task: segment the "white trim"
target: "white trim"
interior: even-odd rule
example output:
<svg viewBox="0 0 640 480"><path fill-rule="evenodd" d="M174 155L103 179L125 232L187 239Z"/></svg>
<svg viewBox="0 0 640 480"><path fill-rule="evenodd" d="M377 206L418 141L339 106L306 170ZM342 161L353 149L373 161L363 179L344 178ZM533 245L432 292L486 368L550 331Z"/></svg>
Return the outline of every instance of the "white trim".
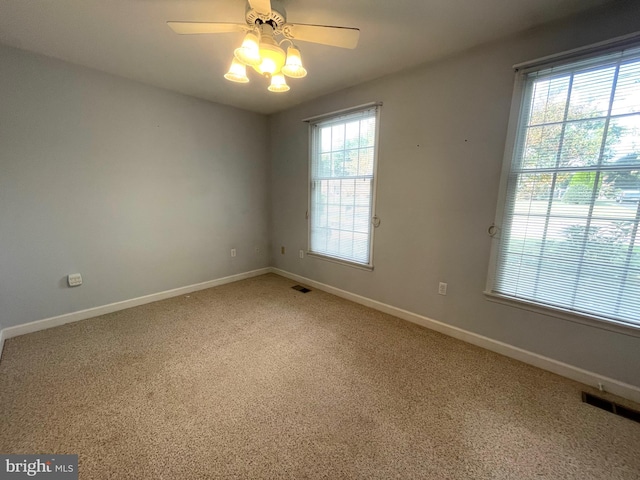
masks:
<svg viewBox="0 0 640 480"><path fill-rule="evenodd" d="M306 118L301 121L304 122L313 122L321 120L330 117L344 115L362 110L365 110L370 108L382 106L384 104L381 102L371 102L364 104L360 105L339 110L318 115Z"/></svg>
<svg viewBox="0 0 640 480"><path fill-rule="evenodd" d="M514 70L518 71L525 70L536 69L549 66L579 57L603 54L608 50L619 49L636 44L640 38L640 32L635 32L630 34L625 35L593 44L558 53L513 65Z"/></svg>
<svg viewBox="0 0 640 480"><path fill-rule="evenodd" d="M255 270L195 284L122 301L56 316L6 328L0 331L0 346L6 339L55 327L66 324L114 312L189 293L266 274L271 272L270 267Z"/></svg>
<svg viewBox="0 0 640 480"><path fill-rule="evenodd" d="M373 271L375 266L368 264L362 264L346 260L343 260L337 257L333 257L310 251L306 251L308 256L317 258L321 260L330 262L342 265L359 269L367 271Z"/></svg>
<svg viewBox="0 0 640 480"><path fill-rule="evenodd" d="M314 161L318 155L319 133L318 127L322 122L309 122L309 149L308 172L308 206L306 215L307 227L307 251L309 255L314 255L321 259L331 261L353 267L374 270L373 262L375 229L374 220L377 216L376 211L377 180L378 172L381 109L382 102L374 102L372 103L358 106L323 115L322 118L338 120L341 116L337 113L362 113L368 110L374 110L375 120L375 138L370 197L369 242L368 263L363 263L330 255L325 253L312 250L311 237L313 218L314 172ZM306 120L313 120L318 117Z"/></svg>
<svg viewBox="0 0 640 480"><path fill-rule="evenodd" d="M524 104L524 89L525 87L524 76L520 74L516 74L514 80L514 84L504 152L503 156L496 211L493 224L492 225L496 227L491 239L490 257L485 291L491 291L494 283L497 267L497 259L499 247L499 243L503 230L504 209L505 211L509 174L511 170L517 137L520 114Z"/></svg>
<svg viewBox="0 0 640 480"><path fill-rule="evenodd" d="M77 321L201 290L270 273L274 273L374 309L397 317L486 349L585 384L596 387L601 383L608 392L640 403L640 387L635 386L576 367L460 328L405 310L276 268L264 268L209 281L119 302L10 327L0 330L0 358L5 339L50 328Z"/></svg>
<svg viewBox="0 0 640 480"><path fill-rule="evenodd" d="M577 312L553 306L548 306L535 302L499 294L489 291L485 291L483 295L490 301L552 317L558 318L600 329L634 337L640 337L640 326L620 322L606 318L596 316L581 312Z"/></svg>
<svg viewBox="0 0 640 480"><path fill-rule="evenodd" d="M272 272L295 281L318 289L397 317L480 347L523 362L584 384L598 388L599 383L603 385L605 391L636 402L640 402L640 387L632 385L579 368L487 337L405 310L325 284L276 268L271 268Z"/></svg>

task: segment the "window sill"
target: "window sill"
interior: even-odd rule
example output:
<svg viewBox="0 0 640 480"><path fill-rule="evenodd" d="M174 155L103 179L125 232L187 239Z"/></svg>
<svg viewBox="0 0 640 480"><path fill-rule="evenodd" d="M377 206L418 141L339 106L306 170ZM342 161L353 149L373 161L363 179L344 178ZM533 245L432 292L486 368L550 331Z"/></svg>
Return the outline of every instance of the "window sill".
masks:
<svg viewBox="0 0 640 480"><path fill-rule="evenodd" d="M635 326L628 324L585 314L581 314L555 307L548 307L532 302L486 291L485 290L484 295L489 301L521 309L547 316L553 317L609 331L634 337L640 337L640 326Z"/></svg>
<svg viewBox="0 0 640 480"><path fill-rule="evenodd" d="M335 257L331 257L317 253L311 252L307 252L307 255L313 257L330 262L355 268L367 271L373 271L374 268L373 265L367 265L340 259Z"/></svg>

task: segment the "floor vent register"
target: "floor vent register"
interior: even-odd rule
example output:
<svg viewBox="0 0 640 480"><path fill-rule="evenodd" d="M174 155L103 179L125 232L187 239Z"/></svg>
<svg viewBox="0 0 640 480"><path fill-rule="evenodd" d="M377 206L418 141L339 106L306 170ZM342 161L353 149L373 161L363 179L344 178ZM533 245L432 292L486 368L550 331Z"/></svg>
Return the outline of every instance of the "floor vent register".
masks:
<svg viewBox="0 0 640 480"><path fill-rule="evenodd" d="M300 285L296 285L291 288L298 291L299 291L303 293L307 293L311 291L311 290L307 288Z"/></svg>
<svg viewBox="0 0 640 480"><path fill-rule="evenodd" d="M593 406L607 411L617 415L640 423L640 411L629 408L619 404L586 392L582 392L582 398L583 402Z"/></svg>

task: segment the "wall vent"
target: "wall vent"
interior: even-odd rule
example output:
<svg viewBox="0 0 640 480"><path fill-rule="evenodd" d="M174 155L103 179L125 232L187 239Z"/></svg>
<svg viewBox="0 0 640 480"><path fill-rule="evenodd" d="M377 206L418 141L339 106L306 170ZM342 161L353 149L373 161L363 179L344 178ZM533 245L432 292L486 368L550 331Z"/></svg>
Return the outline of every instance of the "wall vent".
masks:
<svg viewBox="0 0 640 480"><path fill-rule="evenodd" d="M608 400L586 392L582 392L582 401L588 404L626 418L640 423L640 411L632 409Z"/></svg>
<svg viewBox="0 0 640 480"><path fill-rule="evenodd" d="M307 288L300 285L296 285L291 288L298 291L299 291L303 293L307 293L311 291L311 290Z"/></svg>

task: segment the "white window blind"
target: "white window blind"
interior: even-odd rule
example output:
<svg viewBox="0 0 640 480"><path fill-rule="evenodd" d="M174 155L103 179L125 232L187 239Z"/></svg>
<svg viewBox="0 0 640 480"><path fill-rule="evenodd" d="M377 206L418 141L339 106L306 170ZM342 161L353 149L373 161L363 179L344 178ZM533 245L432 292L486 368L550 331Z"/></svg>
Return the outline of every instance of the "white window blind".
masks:
<svg viewBox="0 0 640 480"><path fill-rule="evenodd" d="M522 73L523 94L512 162L508 177L501 229L491 290L493 294L640 328L640 50L636 45L589 58Z"/></svg>
<svg viewBox="0 0 640 480"><path fill-rule="evenodd" d="M372 219L377 151L377 132L379 107L375 106L356 111L341 114L310 123L311 135L310 198L310 222L309 249L311 253L368 266L372 265Z"/></svg>

